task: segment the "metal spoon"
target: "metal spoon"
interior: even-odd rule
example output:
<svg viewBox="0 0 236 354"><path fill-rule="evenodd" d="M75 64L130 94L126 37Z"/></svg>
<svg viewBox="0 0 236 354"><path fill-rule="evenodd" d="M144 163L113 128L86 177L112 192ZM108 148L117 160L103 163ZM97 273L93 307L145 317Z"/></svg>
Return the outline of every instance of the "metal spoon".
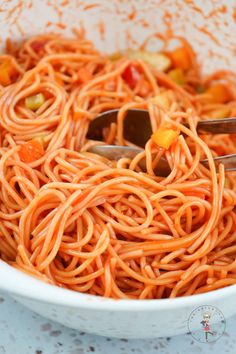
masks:
<svg viewBox="0 0 236 354"><path fill-rule="evenodd" d="M151 135L152 131L148 111L139 109L132 109L127 112L127 115L124 121L124 135L125 139L139 146L144 147ZM133 147L110 145L94 145L89 150L89 151L100 155L112 160L118 160L123 157L133 158L144 149ZM224 118L226 119L208 120L198 122L197 129L200 133L205 134L209 133L214 134L225 134L236 133L236 118ZM113 122L116 122L117 118L118 110L111 110L101 114L93 120L90 124L87 136L90 139L99 140L103 140L102 129L108 126ZM225 167L226 172L236 170L236 154L215 157L214 159L216 166L222 163ZM171 172L168 162L162 157L154 170L157 175L165 177ZM146 163L144 158L139 164L142 169L146 171ZM208 159L201 160L202 164L208 167Z"/></svg>
<svg viewBox="0 0 236 354"><path fill-rule="evenodd" d="M131 109L127 111L127 114L124 120L124 138L129 141L140 147L144 147L146 143L149 139L152 133L152 130L148 111L140 109ZM223 119L219 119L200 121L197 126L197 130L201 133L206 134L206 133L217 134L225 134L236 133L236 118L227 118ZM87 135L88 139L99 140L103 141L102 129L110 126L110 124L117 121L117 117L119 110L116 109L107 111L100 114L90 123ZM187 124L184 125L188 126Z"/></svg>

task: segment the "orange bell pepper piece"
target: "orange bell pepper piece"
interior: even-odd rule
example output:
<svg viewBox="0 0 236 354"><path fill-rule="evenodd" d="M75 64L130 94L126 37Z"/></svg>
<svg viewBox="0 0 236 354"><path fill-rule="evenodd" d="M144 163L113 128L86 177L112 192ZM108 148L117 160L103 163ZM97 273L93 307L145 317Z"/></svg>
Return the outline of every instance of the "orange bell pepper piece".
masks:
<svg viewBox="0 0 236 354"><path fill-rule="evenodd" d="M61 77L57 74L55 76L55 81L56 81L58 85L63 86L64 86L64 83Z"/></svg>
<svg viewBox="0 0 236 354"><path fill-rule="evenodd" d="M154 133L153 133L151 137L154 142L160 147L165 149L169 149L169 148L179 135L179 131L174 130L165 126L160 128Z"/></svg>
<svg viewBox="0 0 236 354"><path fill-rule="evenodd" d="M191 59L188 52L185 47L180 47L171 52L170 55L171 60L174 67L179 68L185 71L185 70L189 70L191 67Z"/></svg>
<svg viewBox="0 0 236 354"><path fill-rule="evenodd" d="M13 73L13 68L10 62L6 60L0 63L0 83L1 85L6 86L11 84L11 76Z"/></svg>
<svg viewBox="0 0 236 354"><path fill-rule="evenodd" d="M45 152L42 141L41 141L38 139L33 139L22 145L19 151L19 156L21 160L22 161L28 163L33 162L37 160L43 156Z"/></svg>
<svg viewBox="0 0 236 354"><path fill-rule="evenodd" d="M78 78L79 82L84 83L88 82L89 81L93 78L92 74L85 68L80 68L78 72Z"/></svg>
<svg viewBox="0 0 236 354"><path fill-rule="evenodd" d="M221 83L217 83L212 85L204 92L208 94L209 94L208 102L211 103L224 103L229 102L232 98L231 94L227 87L223 84Z"/></svg>

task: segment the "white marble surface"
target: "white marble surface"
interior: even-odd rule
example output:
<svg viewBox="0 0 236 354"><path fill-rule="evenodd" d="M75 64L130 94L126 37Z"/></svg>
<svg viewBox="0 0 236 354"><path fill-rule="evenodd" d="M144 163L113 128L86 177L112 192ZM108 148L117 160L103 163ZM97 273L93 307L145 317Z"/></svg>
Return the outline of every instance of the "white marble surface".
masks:
<svg viewBox="0 0 236 354"><path fill-rule="evenodd" d="M101 354L178 354L186 353L195 354L207 354L211 352L218 354L228 353L232 354L236 354L236 317L232 317L226 321L226 331L222 337L216 342L203 344L197 342L189 335L185 335L169 338L163 338L144 340L113 339L88 335L82 332L78 332L67 328L43 318L22 306L9 297L4 295L0 295L0 354L84 354L88 353Z"/></svg>

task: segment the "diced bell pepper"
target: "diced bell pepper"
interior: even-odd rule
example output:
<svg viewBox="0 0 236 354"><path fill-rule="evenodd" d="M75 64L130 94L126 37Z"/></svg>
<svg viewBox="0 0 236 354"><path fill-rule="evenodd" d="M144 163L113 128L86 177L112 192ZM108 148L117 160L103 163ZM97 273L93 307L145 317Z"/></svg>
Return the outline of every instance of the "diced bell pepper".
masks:
<svg viewBox="0 0 236 354"><path fill-rule="evenodd" d="M25 106L29 109L33 111L35 111L37 110L44 104L45 100L45 96L41 93L31 96L25 98Z"/></svg>
<svg viewBox="0 0 236 354"><path fill-rule="evenodd" d="M155 144L162 148L167 149L171 148L170 147L177 138L179 135L179 131L177 131L175 130L164 126L164 127L159 128L155 133L153 133L151 137Z"/></svg>

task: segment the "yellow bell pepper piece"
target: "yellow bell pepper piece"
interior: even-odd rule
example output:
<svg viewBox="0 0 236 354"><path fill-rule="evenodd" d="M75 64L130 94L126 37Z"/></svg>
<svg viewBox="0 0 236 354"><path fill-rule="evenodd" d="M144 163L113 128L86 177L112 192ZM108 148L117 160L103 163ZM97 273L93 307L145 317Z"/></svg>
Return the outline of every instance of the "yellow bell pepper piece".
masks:
<svg viewBox="0 0 236 354"><path fill-rule="evenodd" d="M178 68L179 69L174 69L172 70L168 73L170 78L176 83L179 85L184 85L186 82L183 70Z"/></svg>
<svg viewBox="0 0 236 354"><path fill-rule="evenodd" d="M45 96L41 93L25 98L25 106L29 109L33 111L35 111L41 107L45 101Z"/></svg>
<svg viewBox="0 0 236 354"><path fill-rule="evenodd" d="M35 137L31 140L33 140L39 143L43 146L44 146L45 140L45 135L40 135Z"/></svg>
<svg viewBox="0 0 236 354"><path fill-rule="evenodd" d="M110 53L109 58L111 61L115 61L120 60L123 56L121 52L116 52L111 54Z"/></svg>
<svg viewBox="0 0 236 354"><path fill-rule="evenodd" d="M150 64L154 67L159 71L165 71L169 69L171 65L171 60L165 55L161 53L150 52L148 51L134 50L136 51L128 51L127 54L128 58L133 59L139 59L144 61Z"/></svg>
<svg viewBox="0 0 236 354"><path fill-rule="evenodd" d="M179 131L177 131L167 127L161 127L163 128L159 128L155 133L153 133L151 137L154 142L160 147L165 149L169 149L169 148L179 135Z"/></svg>
<svg viewBox="0 0 236 354"><path fill-rule="evenodd" d="M159 107L163 109L168 110L170 107L170 101L168 93L170 93L167 91L165 92L163 92L156 96L151 99L150 101L155 104Z"/></svg>

